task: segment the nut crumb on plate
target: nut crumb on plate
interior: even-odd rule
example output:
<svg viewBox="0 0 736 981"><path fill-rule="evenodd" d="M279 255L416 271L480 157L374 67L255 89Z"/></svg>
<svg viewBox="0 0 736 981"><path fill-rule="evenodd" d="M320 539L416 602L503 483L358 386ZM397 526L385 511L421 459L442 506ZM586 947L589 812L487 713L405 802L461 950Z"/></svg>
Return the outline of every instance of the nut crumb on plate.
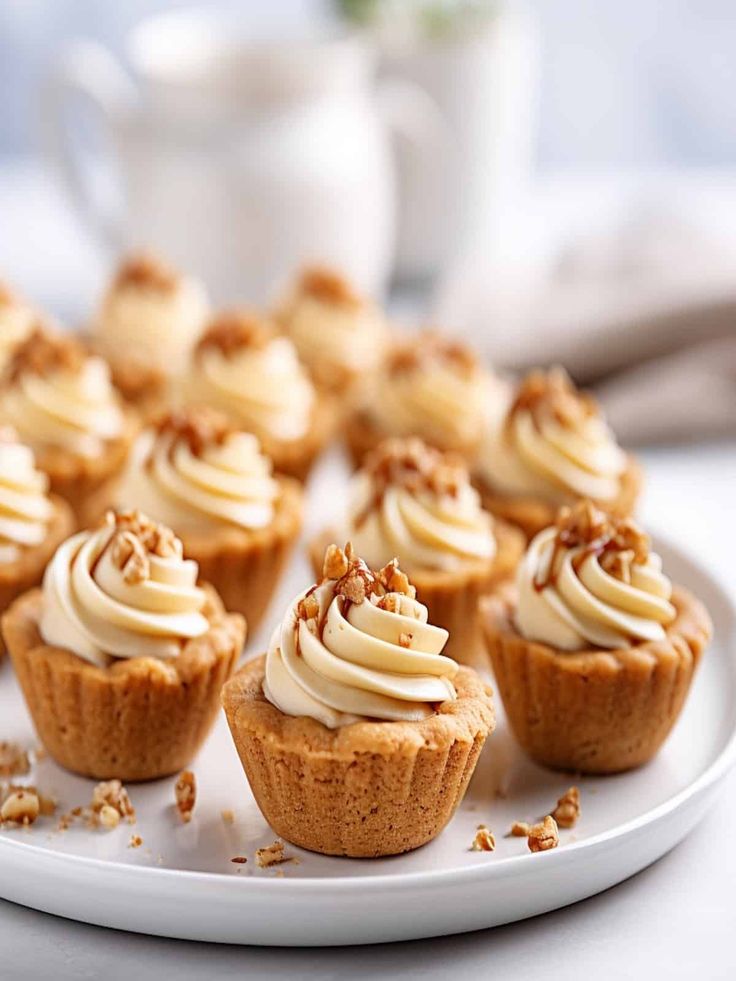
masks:
<svg viewBox="0 0 736 981"><path fill-rule="evenodd" d="M30 762L28 754L23 748L16 743L8 741L0 741L0 776L7 777L22 776L28 774L30 770Z"/></svg>
<svg viewBox="0 0 736 981"><path fill-rule="evenodd" d="M551 815L547 815L540 823L534 825L530 828L527 841L530 852L539 852L549 850L558 846L559 842L558 828L555 820Z"/></svg>
<svg viewBox="0 0 736 981"><path fill-rule="evenodd" d="M247 857L243 856L236 856L230 859L231 863L238 864L244 864L248 861Z"/></svg>
<svg viewBox="0 0 736 981"><path fill-rule="evenodd" d="M131 836L128 846L130 848L139 848L143 843L143 839L139 835L135 834Z"/></svg>
<svg viewBox="0 0 736 981"><path fill-rule="evenodd" d="M260 868L266 868L286 862L291 861L291 857L284 855L284 842L277 840L270 845L256 851L256 857L257 863Z"/></svg>
<svg viewBox="0 0 736 981"><path fill-rule="evenodd" d="M231 809L226 809L221 811L221 817L224 823L230 825L234 824L235 820L235 812Z"/></svg>
<svg viewBox="0 0 736 981"><path fill-rule="evenodd" d="M180 818L183 823L187 823L191 820L196 801L196 780L193 772L185 769L179 776L175 785L175 793L176 807Z"/></svg>
<svg viewBox="0 0 736 981"><path fill-rule="evenodd" d="M521 822L517 821L512 824L510 831L510 835L514 837L528 837L531 830L531 825L526 822Z"/></svg>
<svg viewBox="0 0 736 981"><path fill-rule="evenodd" d="M572 786L567 790L563 796L559 798L556 808L552 811L552 816L560 828L573 828L580 816L581 811L579 790L576 786Z"/></svg>
<svg viewBox="0 0 736 981"><path fill-rule="evenodd" d="M476 832L474 839L471 845L471 851L484 851L489 852L495 850L495 838L491 831L484 825L479 825Z"/></svg>
<svg viewBox="0 0 736 981"><path fill-rule="evenodd" d="M40 812L40 805L38 795L33 788L12 787L0 809L0 821L26 826L34 823Z"/></svg>

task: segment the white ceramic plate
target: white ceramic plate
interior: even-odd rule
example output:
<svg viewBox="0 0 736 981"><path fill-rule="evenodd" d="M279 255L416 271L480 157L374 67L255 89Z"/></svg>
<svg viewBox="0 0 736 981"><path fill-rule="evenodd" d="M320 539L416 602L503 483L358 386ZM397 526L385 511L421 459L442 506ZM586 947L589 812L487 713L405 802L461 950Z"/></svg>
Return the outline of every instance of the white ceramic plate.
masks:
<svg viewBox="0 0 736 981"><path fill-rule="evenodd" d="M710 607L717 635L701 666L682 718L657 760L641 770L617 777L576 779L582 793L582 817L575 829L561 832L561 847L543 854L528 853L525 840L504 836L513 821L537 818L548 812L572 779L531 765L515 746L502 717L483 754L464 804L446 831L434 843L406 856L379 860L349 860L319 856L286 846L297 861L263 871L255 866L254 849L274 841L251 796L222 718L193 766L200 787L194 820L188 825L178 823L173 806L173 779L129 788L139 816L135 829L123 824L110 833L75 827L60 833L49 817L27 830L0 831L0 896L41 910L100 925L179 938L267 945L329 945L403 940L473 930L528 917L583 899L619 882L661 857L685 836L710 806L720 781L736 757L736 611L728 598L706 573L675 548L658 542L667 570L675 580L695 590ZM33 732L8 663L0 667L0 737L34 746ZM89 801L93 783L70 775L43 759L28 780L58 795L64 810ZM333 462L322 469L312 490L312 529L329 518L339 473ZM274 605L275 610L301 587L309 573L302 557L293 565ZM494 830L498 846L493 854L468 850L479 822ZM127 847L133 831L144 840L138 849ZM222 810L235 810L235 824L224 823ZM234 856L247 856L247 864L231 863Z"/></svg>

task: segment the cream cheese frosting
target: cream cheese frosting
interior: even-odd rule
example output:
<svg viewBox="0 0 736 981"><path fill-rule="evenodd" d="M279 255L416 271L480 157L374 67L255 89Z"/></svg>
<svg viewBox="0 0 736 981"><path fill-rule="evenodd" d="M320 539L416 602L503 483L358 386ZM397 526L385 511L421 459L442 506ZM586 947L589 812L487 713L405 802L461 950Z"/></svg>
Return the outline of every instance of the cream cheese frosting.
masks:
<svg viewBox="0 0 736 981"><path fill-rule="evenodd" d="M7 286L0 281L0 370L3 370L15 349L31 334L37 322L37 316L32 307Z"/></svg>
<svg viewBox="0 0 736 981"><path fill-rule="evenodd" d="M576 391L563 369L555 368L548 372L533 372L522 382L506 417L500 424L490 428L480 454L480 474L489 486L505 494L534 496L553 504L561 504L576 498L588 497L603 503L615 501L620 491L622 477L627 467L626 455L617 444L596 403L590 396Z"/></svg>
<svg viewBox="0 0 736 981"><path fill-rule="evenodd" d="M202 408L190 408L167 416L157 428L145 431L136 442L118 492L120 503L133 502L151 517L177 529L181 533L231 526L246 529L266 528L273 520L280 491L278 483L271 474L272 464L263 453L256 436L235 429L222 414Z"/></svg>
<svg viewBox="0 0 736 981"><path fill-rule="evenodd" d="M71 338L55 336L37 329L15 352L0 400L0 413L5 421L15 428L23 441L35 448L58 447L82 457L93 457L103 451L106 443L121 436L125 425L125 419L110 378L109 366L101 358L87 354L83 347Z"/></svg>
<svg viewBox="0 0 736 981"><path fill-rule="evenodd" d="M36 468L32 450L18 441L17 433L9 427L1 427L0 432L0 563L11 563L17 560L25 549L41 545L46 537L47 531L54 514L54 507L48 495L48 477Z"/></svg>
<svg viewBox="0 0 736 981"><path fill-rule="evenodd" d="M427 608L416 600L415 592L395 561L375 573L347 546L345 552L331 545L326 554L323 581L296 597L272 637L267 654L263 688L265 697L286 715L311 717L331 729L363 720L418 721L434 714L434 705L457 697L453 682L458 667L455 661L441 654L449 635L446 630L428 623Z"/></svg>
<svg viewBox="0 0 736 981"><path fill-rule="evenodd" d="M106 667L113 659L145 657L168 659L178 657L186 640L202 636L209 628L209 622L202 612L207 596L197 585L198 563L183 558L182 544L168 528L155 524L138 512L109 513L104 526L74 535L60 546L47 568L43 582L43 603L39 629L45 643L65 649L95 665Z"/></svg>
<svg viewBox="0 0 736 981"><path fill-rule="evenodd" d="M180 373L185 367L191 352L203 329L209 313L209 302L203 285L196 279L179 273L154 256L142 254L129 257L121 265L106 294L92 327L93 333L105 355L113 359L131 359L170 375Z"/></svg>
<svg viewBox="0 0 736 981"><path fill-rule="evenodd" d="M396 556L404 568L411 572L419 569L434 570L454 570L479 560L492 560L497 550L491 516L482 509L478 493L471 485L466 467L460 459L429 447L416 438L387 440L367 456L363 466L352 479L349 498L348 535L358 553L373 567L380 567Z"/></svg>
<svg viewBox="0 0 736 981"><path fill-rule="evenodd" d="M506 383L483 368L472 353L461 344L447 340L430 331L402 341L389 355L382 371L377 372L367 411L381 429L390 435L404 436L415 435L442 449L465 448L477 444L490 425L504 412L508 402L508 389Z"/></svg>
<svg viewBox="0 0 736 981"><path fill-rule="evenodd" d="M665 636L665 627L675 619L676 610L671 601L672 585L663 572L660 556L650 550L649 540L630 519L619 520L608 517L587 501L577 503L573 509L562 508L556 525L539 533L530 544L518 571L518 601L514 625L527 640L540 642L563 651L578 651L594 647L612 650L628 648L642 642L663 640Z"/></svg>
<svg viewBox="0 0 736 981"><path fill-rule="evenodd" d="M316 397L314 387L298 357L294 345L288 338L277 335L270 325L245 313L234 311L218 317L201 340L194 355L185 387L185 396L189 402L209 405L226 413L245 429L253 432L262 439L281 442L300 440L309 431Z"/></svg>
<svg viewBox="0 0 736 981"><path fill-rule="evenodd" d="M345 279L335 272L325 268L313 267L304 270L289 294L276 312L278 322L293 341L301 359L308 366L317 380L325 385L340 384L357 375L373 371L383 358L388 337L388 326L380 308L355 292Z"/></svg>

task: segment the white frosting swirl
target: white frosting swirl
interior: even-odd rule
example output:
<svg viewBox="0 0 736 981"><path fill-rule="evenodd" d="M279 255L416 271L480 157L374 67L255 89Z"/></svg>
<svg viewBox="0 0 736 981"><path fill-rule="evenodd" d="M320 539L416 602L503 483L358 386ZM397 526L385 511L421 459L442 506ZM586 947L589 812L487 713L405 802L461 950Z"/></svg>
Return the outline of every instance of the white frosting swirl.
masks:
<svg viewBox="0 0 736 981"><path fill-rule="evenodd" d="M288 338L275 336L262 346L243 346L227 353L214 345L202 347L193 359L192 369L187 386L187 395L190 402L206 404L224 411L246 429L251 430L261 438L286 442L300 439L309 431L315 400L314 388L298 358L294 346Z"/></svg>
<svg viewBox="0 0 736 981"><path fill-rule="evenodd" d="M506 494L534 496L557 505L573 498L590 498L604 503L614 501L620 492L622 476L627 467L627 459L592 400L577 393L565 375L558 370L546 376L530 376L527 383L537 379L546 389L531 404L517 403L504 421L490 429L480 455L480 473L489 485Z"/></svg>
<svg viewBox="0 0 736 981"><path fill-rule="evenodd" d="M603 552L596 545L580 544L568 546L558 538L558 528L552 527L541 532L533 539L519 568L517 578L519 594L515 618L516 627L526 639L543 643L560 650L579 651L593 646L611 650L628 648L639 642L662 640L665 635L664 626L674 621L676 611L670 600L672 590L671 583L663 573L661 559L656 553L649 552L644 562L634 561L630 555L623 555L627 574L624 580L611 574L602 563Z"/></svg>
<svg viewBox="0 0 736 981"><path fill-rule="evenodd" d="M365 467L351 480L347 537L371 567L379 568L396 557L406 570L453 570L482 559L491 560L497 551L491 516L482 509L478 493L471 485L466 471L454 469L456 480L444 487L440 481L433 483L429 473L415 481L383 479L383 475ZM440 465L428 447L421 447L421 453L430 455L429 467Z"/></svg>
<svg viewBox="0 0 736 981"><path fill-rule="evenodd" d="M357 604L336 593L336 581L327 579L309 592L319 604L318 629L313 634L306 620L298 616L299 602L306 594L298 596L273 634L267 655L264 685L265 698L289 716L309 716L331 729L365 719L418 721L432 715L435 704L457 697L452 681L457 671L457 662L441 654L448 637L447 631L427 623L427 608L406 594L390 593L398 612L382 609L375 594Z"/></svg>
<svg viewBox="0 0 736 981"><path fill-rule="evenodd" d="M176 539L173 554L159 555L144 547L146 571L142 577L127 577L115 554L115 541L120 533L115 524L107 523L103 527L74 535L60 546L46 570L43 583L43 610L40 623L40 633L45 643L65 649L93 664L106 667L112 658L150 657L164 659L177 658L185 641L203 635L209 628L209 622L202 612L206 597L204 591L196 586L198 568L196 563L182 558L181 543Z"/></svg>
<svg viewBox="0 0 736 981"><path fill-rule="evenodd" d="M13 431L0 432L0 563L10 563L16 561L24 549L42 545L54 513L53 505L48 496L48 478L36 468L32 449L18 442Z"/></svg>
<svg viewBox="0 0 736 981"><path fill-rule="evenodd" d="M256 436L242 432L230 432L223 439L208 441L196 453L190 440L175 429L165 427L159 432L150 430L143 433L135 444L118 492L120 504L132 503L155 519L175 528L181 533L231 525L246 529L266 528L273 520L280 486L271 475L271 463L261 451Z"/></svg>

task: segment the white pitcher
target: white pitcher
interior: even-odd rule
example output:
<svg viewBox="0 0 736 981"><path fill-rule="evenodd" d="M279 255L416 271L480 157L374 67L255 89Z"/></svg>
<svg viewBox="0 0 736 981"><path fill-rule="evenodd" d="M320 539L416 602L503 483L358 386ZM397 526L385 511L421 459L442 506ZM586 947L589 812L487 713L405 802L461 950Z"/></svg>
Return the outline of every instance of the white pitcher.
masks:
<svg viewBox="0 0 736 981"><path fill-rule="evenodd" d="M441 125L427 96L406 82L373 83L374 52L367 40L346 34L274 41L244 39L240 23L209 11L187 11L161 15L143 22L127 39L127 56L134 72L135 82L106 49L91 41L76 41L66 50L47 87L45 109L50 151L78 207L114 251L142 245L159 249L181 267L203 276L217 299L263 302L286 276L304 261L335 263L367 293L381 294L392 270L396 220L394 168L388 131L393 124L416 142L437 140ZM86 163L75 128L68 124L68 111L84 100L90 102L104 120L109 159L100 167L99 153ZM111 189L117 190L118 207L113 207Z"/></svg>

